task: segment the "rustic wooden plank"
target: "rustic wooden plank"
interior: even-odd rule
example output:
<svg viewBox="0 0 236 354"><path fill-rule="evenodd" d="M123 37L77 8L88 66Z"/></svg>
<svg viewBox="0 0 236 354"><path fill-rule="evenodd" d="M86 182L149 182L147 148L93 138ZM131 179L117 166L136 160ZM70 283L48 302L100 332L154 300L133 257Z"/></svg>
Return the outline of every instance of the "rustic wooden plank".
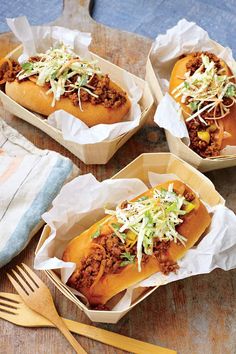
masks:
<svg viewBox="0 0 236 354"><path fill-rule="evenodd" d="M176 349L180 354L198 353L231 354L236 352L236 310L235 306L236 294L236 270L226 272L216 270L210 274L187 279L160 288L146 300L128 314L116 325L98 325L104 328L142 340ZM93 37L91 49L101 56L139 76L144 77L146 60L151 43L149 39L133 34L112 29L97 23L90 17L89 12L90 1L66 0L63 15L54 24L91 32ZM148 122L143 129L121 148L106 166L85 165L43 132L6 112L2 112L4 119L40 148L53 149L72 159L81 169L83 173L91 172L100 180L110 177L142 152L149 152L168 151L163 131L155 126L152 121ZM30 329L20 328L0 320L0 354L19 353L29 354L36 353L71 353L71 348L55 329ZM223 170L210 172L207 174L212 180L231 208L236 212L236 186L235 179L236 167ZM91 323L80 310L63 296L49 281L44 274L40 273L41 277L49 286L53 294L59 311L63 316L87 323ZM6 277L6 272L21 261L33 265L34 252L39 238L39 233L24 251L9 264L0 270L0 291L14 291ZM77 336L81 343L88 352L93 354L104 353L110 354L123 352L81 337ZM16 46L16 41L11 34L0 35L0 54L3 55Z"/></svg>

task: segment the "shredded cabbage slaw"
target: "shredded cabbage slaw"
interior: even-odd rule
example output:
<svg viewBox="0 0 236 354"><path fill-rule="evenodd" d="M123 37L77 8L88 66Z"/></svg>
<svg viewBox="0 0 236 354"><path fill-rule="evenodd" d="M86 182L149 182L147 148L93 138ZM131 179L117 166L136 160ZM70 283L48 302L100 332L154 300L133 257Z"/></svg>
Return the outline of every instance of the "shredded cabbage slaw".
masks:
<svg viewBox="0 0 236 354"><path fill-rule="evenodd" d="M201 122L207 125L206 120L209 119L220 119L226 116L230 111L231 106L236 103L236 84L231 80L236 78L225 74L220 75L217 72L214 61L209 59L207 55L201 54L202 64L191 76L190 71L186 72L183 78L184 82L177 86L172 92L175 98L181 97L181 103L185 103L188 97L188 106L193 113L185 120L188 121L198 117ZM213 117L206 117L203 118L201 114L206 111L209 112L213 111ZM223 100L225 97L229 97L232 101L232 103L226 105ZM219 105L220 115L216 116L216 110ZM219 70L224 72L224 69ZM204 105L206 101L208 104Z"/></svg>
<svg viewBox="0 0 236 354"><path fill-rule="evenodd" d="M187 239L176 231L176 227L182 223L183 223L183 219L180 218L194 208L193 204L188 202L183 195L176 194L173 189L173 183L168 185L168 190L164 189L154 189L152 197L142 197L134 202L129 202L122 208L122 204L118 205L115 210L111 210L105 209L105 213L116 217L121 226L118 231L122 233L126 230L130 230L136 235L137 243L137 250L138 270L141 271L142 253L144 249L145 254L149 255L153 255L153 243L155 238L157 238L161 241L172 241L176 243L179 242L185 246ZM192 204L193 207L189 209L189 211L182 209L183 205Z"/></svg>
<svg viewBox="0 0 236 354"><path fill-rule="evenodd" d="M50 88L47 92L47 94L53 93L52 107L54 107L56 102L60 100L61 96L65 93L78 92L78 98L81 111L82 107L80 99L80 90L84 90L94 97L99 97L91 91L94 89L89 83L94 74L101 75L101 70L97 65L97 61L81 60L69 47L62 44L56 48L51 48L43 54L42 53L35 55L41 60L33 62L30 61L26 62L22 65L22 69L17 76L19 81L36 75L36 85L43 86L48 83L50 84ZM77 74L77 78L75 82L71 80Z"/></svg>

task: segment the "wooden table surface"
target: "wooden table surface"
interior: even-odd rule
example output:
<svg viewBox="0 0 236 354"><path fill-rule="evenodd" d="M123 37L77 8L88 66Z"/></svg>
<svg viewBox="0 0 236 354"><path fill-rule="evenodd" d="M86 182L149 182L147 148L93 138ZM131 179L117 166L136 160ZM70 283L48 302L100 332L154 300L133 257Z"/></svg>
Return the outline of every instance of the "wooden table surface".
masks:
<svg viewBox="0 0 236 354"><path fill-rule="evenodd" d="M216 354L236 354L236 270L225 272L221 270L215 270L211 274L192 277L160 288L147 299L137 306L115 325L93 324L131 337L177 350L178 354L203 354L207 353ZM89 15L89 8L90 2L86 0L66 0L64 6L63 16L52 24L55 24L90 32L93 38L91 50L114 63L143 78L145 74L145 63L151 43L150 39L126 32L115 30L96 23ZM6 122L16 129L40 148L51 149L71 158L83 173L92 172L100 181L110 177L140 154L144 152L151 152L168 151L164 133L151 121L147 122L143 129L128 141L105 166L86 165L41 131L16 117L2 111L2 115ZM0 354L42 354L72 353L71 348L56 329L29 329L17 327L0 319ZM213 171L207 174L218 190L226 200L229 207L236 212L236 184L235 179L236 167L217 171ZM90 323L89 319L54 287L43 273L39 272L41 278L47 283L53 294L59 313L65 317L86 323ZM0 270L0 291L15 292L6 277L6 271L22 262L32 266L34 257L34 253L40 234L39 232L23 252L5 267ZM83 337L75 336L89 353L119 353L123 352ZM2 34L0 38L0 55L3 55L17 45L16 41L11 34Z"/></svg>

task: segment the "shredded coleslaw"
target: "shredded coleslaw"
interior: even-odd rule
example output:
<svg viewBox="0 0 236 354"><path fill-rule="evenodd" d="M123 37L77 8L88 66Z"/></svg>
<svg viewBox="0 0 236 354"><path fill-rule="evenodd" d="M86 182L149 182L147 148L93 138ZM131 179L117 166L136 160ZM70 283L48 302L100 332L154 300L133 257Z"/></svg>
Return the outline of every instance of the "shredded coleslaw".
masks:
<svg viewBox="0 0 236 354"><path fill-rule="evenodd" d="M192 112L186 120L189 121L197 117L198 117L201 122L207 125L206 120L209 119L220 119L226 116L230 111L231 106L236 103L236 84L231 80L236 78L235 77L224 74L224 69L221 69L217 74L217 69L214 61L209 59L207 55L201 54L202 64L191 76L190 71L186 72L183 79L184 81L173 90L172 93L176 99L181 96L181 102L184 103L188 102L188 106ZM202 117L202 112L213 112L213 115L209 117ZM227 104L224 102L227 97L231 99L231 103ZM220 114L215 114L218 107Z"/></svg>
<svg viewBox="0 0 236 354"><path fill-rule="evenodd" d="M117 220L121 225L119 232L122 233L127 230L131 231L136 235L137 245L137 252L138 268L140 272L141 270L142 253L149 255L153 255L153 243L155 238L157 238L161 241L172 241L176 243L179 242L185 245L187 240L186 238L177 232L176 227L182 223L183 219L181 217L193 209L194 205L186 200L184 196L176 194L173 189L173 183L168 185L168 190L164 189L154 189L153 195L149 197L144 197L132 202L127 202L124 208L122 204L117 206L115 210L105 210L105 213L111 215L116 216ZM188 205L189 203L193 206L187 210L182 209L183 205Z"/></svg>
<svg viewBox="0 0 236 354"><path fill-rule="evenodd" d="M22 65L22 69L17 76L19 81L30 77L35 76L37 85L42 86L46 84L51 84L47 94L53 93L52 107L55 106L56 101L60 100L61 96L65 93L78 92L79 106L82 111L82 107L80 99L80 90L84 90L94 97L99 97L93 93L93 87L88 83L95 73L96 74L100 75L101 71L96 61L89 61L80 59L70 48L64 45L53 48L51 48L43 54L42 53L35 55L41 59L38 61L30 61L26 62ZM76 75L76 81L71 79Z"/></svg>

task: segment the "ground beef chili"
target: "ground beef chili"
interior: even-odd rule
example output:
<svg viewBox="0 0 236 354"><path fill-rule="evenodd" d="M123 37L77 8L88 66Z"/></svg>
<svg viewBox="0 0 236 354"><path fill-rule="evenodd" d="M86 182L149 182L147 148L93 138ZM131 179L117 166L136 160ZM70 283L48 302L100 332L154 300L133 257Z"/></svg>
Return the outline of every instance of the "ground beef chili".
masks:
<svg viewBox="0 0 236 354"><path fill-rule="evenodd" d="M108 108L112 108L114 109L119 107L127 102L126 94L115 89L110 87L110 79L108 75L100 76L94 74L88 83L90 90L98 97L94 97L81 87L80 92L80 99L82 106L84 102L88 102L94 105L101 104ZM6 83L6 81L11 82L17 79L17 74L22 70L21 65L14 61L11 61L13 65L13 69L11 71L7 65L3 65L0 71L0 80L3 79ZM62 97L68 97L72 102L74 106L79 106L78 90L76 89L70 92L66 92ZM28 61L32 63L42 60L42 58L38 56L31 56ZM70 80L73 84L77 79L79 75L74 75ZM18 82L30 80L26 78L22 80L18 80ZM46 88L50 89L50 84L48 84Z"/></svg>
<svg viewBox="0 0 236 354"><path fill-rule="evenodd" d="M220 146L215 136L218 132L218 128L215 132L209 132L210 136L210 140L209 143L200 139L198 136L198 132L201 131L207 131L207 130L213 122L213 121L209 120L207 121L207 125L204 124L197 118L194 119L186 123L190 139L190 148L192 149L203 158L217 156L220 154Z"/></svg>
<svg viewBox="0 0 236 354"><path fill-rule="evenodd" d="M202 60L201 56L202 54L208 56L209 60L214 62L218 73L222 68L222 64L221 66L220 60L217 56L212 53L205 51L207 52L197 52L193 54L193 56L186 65L187 72L188 71L190 71L190 75L193 75L196 70L202 65ZM204 71L204 68L203 69Z"/></svg>
<svg viewBox="0 0 236 354"><path fill-rule="evenodd" d="M73 276L73 286L79 291L80 288L87 287L91 287L99 274L101 265L103 268L103 275L108 273L112 274L121 272L123 268L122 263L124 259L121 257L123 252L128 252L132 255L136 255L136 244L131 247L127 246L114 234L110 234L106 235L101 235L92 242L94 246L91 253L82 259L80 269L76 270ZM157 259L159 263L161 272L167 276L170 272L176 272L179 267L177 263L171 260L168 254L168 250L170 246L170 242L160 242L157 238L154 242L153 250L153 254ZM150 256L143 253L142 260L142 264L145 264ZM189 199L193 200L195 196L189 193ZM99 244L99 248L95 246ZM70 286L70 278L68 283Z"/></svg>
<svg viewBox="0 0 236 354"><path fill-rule="evenodd" d="M154 243L153 248L155 257L158 259L161 272L166 275L167 275L171 272L176 272L179 268L178 264L174 261L171 260L168 254L168 250L170 246L170 242L169 241L165 242L161 242L158 240L157 239Z"/></svg>
<svg viewBox="0 0 236 354"><path fill-rule="evenodd" d="M28 61L32 63L37 62L38 62L43 59L39 56L33 56L29 58Z"/></svg>
<svg viewBox="0 0 236 354"><path fill-rule="evenodd" d="M121 253L126 251L125 245L121 241L116 235L112 234L102 235L96 238L93 242L94 246L90 255L82 259L81 266L76 277L76 287L78 290L82 287L90 287L94 282L99 272L101 266L104 267L104 273L115 273L121 270L120 264L122 263ZM101 247L96 247L96 244L100 246Z"/></svg>
<svg viewBox="0 0 236 354"><path fill-rule="evenodd" d="M190 148L202 157L204 158L208 157L212 157L220 155L220 145L217 141L218 128L211 132L209 129L211 125L215 124L214 120L207 119L207 125L201 122L197 116L196 118L186 123L187 128L189 133L190 141ZM196 70L199 69L202 64L202 60L201 55L203 54L208 56L211 61L214 61L216 69L218 74L220 74L220 70L222 70L222 66L218 57L212 53L206 52L196 52L191 59L187 62L186 67L187 71L190 71L190 75L193 75ZM214 114L219 117L221 113L219 108L217 107L215 111L214 110L202 112L201 115L204 118L213 118ZM210 138L209 143L206 141L200 139L198 135L199 132L204 132L209 131ZM229 98L224 98L224 104L229 104L233 101ZM187 105L190 97L189 96L186 100ZM205 102L202 106L209 104L209 102Z"/></svg>
<svg viewBox="0 0 236 354"><path fill-rule="evenodd" d="M110 79L107 75L100 77L95 73L88 83L93 93L99 97L94 97L87 92L81 88L80 93L80 98L81 102L89 102L94 105L99 104L103 104L107 108L118 108L126 102L126 96L124 93L116 91L116 90L110 87ZM78 91L76 91L69 95L69 97L75 106L79 105Z"/></svg>
<svg viewBox="0 0 236 354"><path fill-rule="evenodd" d="M11 61L12 67L10 67L7 61L1 66L0 71L0 81L7 82L12 82L15 80L18 73L21 69L21 67L19 63L18 63L14 60Z"/></svg>
<svg viewBox="0 0 236 354"><path fill-rule="evenodd" d="M96 280L98 276L109 274L117 274L121 272L127 264L121 264L124 261L123 254L127 252L136 263L137 251L137 243L129 245L128 243L122 241L116 234L112 232L109 226L107 228L101 228L100 235L92 240L91 253L87 255L82 259L80 268L76 269L71 279L69 279L68 284L80 291L81 288L90 288ZM148 255L142 252L142 266L148 261L149 257L155 257L158 261L161 273L167 275L171 272L176 273L179 268L179 266L176 261L172 260L169 254L169 250L171 243L170 241L160 241L158 237L153 239L153 255ZM192 202L195 198L195 194L187 189L182 192L185 198L188 202ZM107 306L100 305L93 308L97 310L107 310ZM128 202L126 200L119 204L121 208L126 207ZM177 242L177 245L182 246L181 242ZM100 271L102 266L102 273Z"/></svg>

